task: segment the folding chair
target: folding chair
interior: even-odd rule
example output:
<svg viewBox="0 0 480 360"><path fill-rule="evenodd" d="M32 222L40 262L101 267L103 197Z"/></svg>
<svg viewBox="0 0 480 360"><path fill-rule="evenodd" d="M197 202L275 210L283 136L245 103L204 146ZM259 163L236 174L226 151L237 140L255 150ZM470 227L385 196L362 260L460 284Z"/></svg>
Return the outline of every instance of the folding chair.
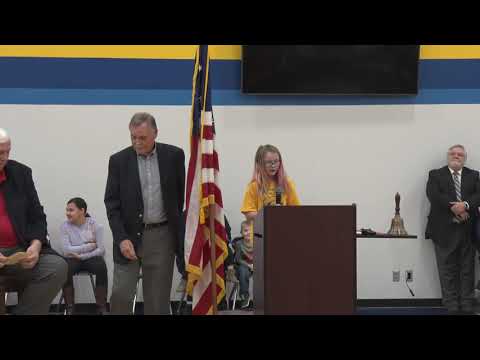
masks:
<svg viewBox="0 0 480 360"><path fill-rule="evenodd" d="M87 271L82 271L78 273L73 276L87 276L89 277L92 288L93 293L95 299L95 285L94 274ZM57 312L60 313L60 308L63 300L64 302L65 298L65 297L62 289L62 293L57 306ZM64 315L66 315L67 308L65 307L63 314Z"/></svg>

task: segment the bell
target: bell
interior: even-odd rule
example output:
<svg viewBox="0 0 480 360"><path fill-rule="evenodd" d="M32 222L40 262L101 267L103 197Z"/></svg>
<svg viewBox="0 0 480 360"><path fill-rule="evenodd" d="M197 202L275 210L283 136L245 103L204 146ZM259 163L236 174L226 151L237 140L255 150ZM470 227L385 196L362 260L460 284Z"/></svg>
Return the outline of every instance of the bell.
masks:
<svg viewBox="0 0 480 360"><path fill-rule="evenodd" d="M388 232L389 235L408 235L407 231L405 229L403 220L400 216L400 206L399 208L400 200L400 196L398 192L397 192L395 196L395 200L396 206L395 211L395 215L391 222L391 226L389 231Z"/></svg>

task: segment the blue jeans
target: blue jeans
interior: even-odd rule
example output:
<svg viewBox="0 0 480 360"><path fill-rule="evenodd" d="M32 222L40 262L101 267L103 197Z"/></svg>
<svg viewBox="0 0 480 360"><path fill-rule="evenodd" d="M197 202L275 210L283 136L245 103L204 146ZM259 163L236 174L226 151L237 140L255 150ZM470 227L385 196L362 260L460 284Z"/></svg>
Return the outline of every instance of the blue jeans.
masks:
<svg viewBox="0 0 480 360"><path fill-rule="evenodd" d="M249 295L249 280L251 276L252 272L251 271L246 265L242 264L238 264L235 269L236 271L236 276L239 281L240 289L240 295L242 298Z"/></svg>

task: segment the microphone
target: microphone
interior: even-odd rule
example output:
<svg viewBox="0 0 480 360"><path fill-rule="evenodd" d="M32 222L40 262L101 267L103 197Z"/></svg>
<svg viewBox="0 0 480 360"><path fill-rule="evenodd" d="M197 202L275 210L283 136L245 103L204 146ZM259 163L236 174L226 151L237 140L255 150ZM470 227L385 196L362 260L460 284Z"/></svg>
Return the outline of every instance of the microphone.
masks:
<svg viewBox="0 0 480 360"><path fill-rule="evenodd" d="M281 187L279 185L276 189L276 199L275 203L277 206L282 205L281 199L282 195L283 192Z"/></svg>

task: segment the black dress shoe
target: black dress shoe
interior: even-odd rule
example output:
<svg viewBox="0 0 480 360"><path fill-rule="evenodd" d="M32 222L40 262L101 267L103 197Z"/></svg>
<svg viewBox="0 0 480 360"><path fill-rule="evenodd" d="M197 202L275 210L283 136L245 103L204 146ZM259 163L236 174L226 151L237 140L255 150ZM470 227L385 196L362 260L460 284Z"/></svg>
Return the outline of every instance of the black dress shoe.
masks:
<svg viewBox="0 0 480 360"><path fill-rule="evenodd" d="M450 315L458 315L460 314L460 310L458 306L448 306L447 309L447 314Z"/></svg>
<svg viewBox="0 0 480 360"><path fill-rule="evenodd" d="M462 315L461 311L459 310L447 310L447 315Z"/></svg>
<svg viewBox="0 0 480 360"><path fill-rule="evenodd" d="M465 304L467 305L461 305L461 309L460 309L462 314L467 315L473 315L474 313L473 305L469 304Z"/></svg>
<svg viewBox="0 0 480 360"><path fill-rule="evenodd" d="M105 306L97 306L96 310L96 314L99 315L108 315L108 313Z"/></svg>
<svg viewBox="0 0 480 360"><path fill-rule="evenodd" d="M473 315L475 314L472 308L461 308L459 312L459 315Z"/></svg>

